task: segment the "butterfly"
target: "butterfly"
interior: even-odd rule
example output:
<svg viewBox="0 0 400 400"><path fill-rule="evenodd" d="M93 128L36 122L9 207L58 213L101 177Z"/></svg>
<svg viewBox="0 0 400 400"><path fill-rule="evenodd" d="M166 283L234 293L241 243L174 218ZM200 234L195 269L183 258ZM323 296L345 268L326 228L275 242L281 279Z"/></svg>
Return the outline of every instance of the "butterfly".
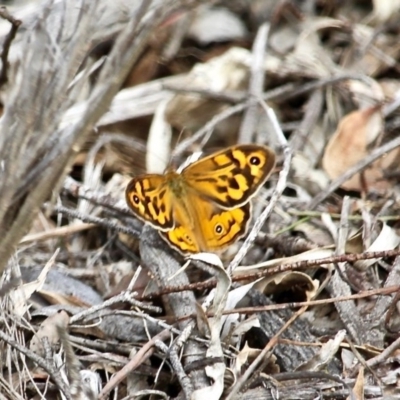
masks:
<svg viewBox="0 0 400 400"><path fill-rule="evenodd" d="M246 233L251 216L251 205L250 200L267 180L275 165L275 153L269 147L251 144L232 146L198 160L184 168L180 173L170 168L163 174L146 174L135 177L128 184L126 190L126 202L137 217L153 226L167 243L181 253L217 252L232 244Z"/></svg>

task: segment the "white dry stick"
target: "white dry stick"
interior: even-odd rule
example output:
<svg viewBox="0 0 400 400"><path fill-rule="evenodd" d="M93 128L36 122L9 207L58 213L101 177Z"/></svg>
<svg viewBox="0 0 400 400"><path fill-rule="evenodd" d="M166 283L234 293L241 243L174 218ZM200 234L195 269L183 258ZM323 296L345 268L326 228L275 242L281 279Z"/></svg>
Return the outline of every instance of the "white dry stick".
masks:
<svg viewBox="0 0 400 400"><path fill-rule="evenodd" d="M261 100L260 102L271 122L278 140L284 146L284 164L279 176L278 182L270 201L255 223L244 243L228 267L228 273L232 273L240 263L248 251L250 247L255 240L266 220L271 213L286 186L287 179L290 168L292 153L290 149L287 145L287 142L280 127L274 111Z"/></svg>
<svg viewBox="0 0 400 400"><path fill-rule="evenodd" d="M249 88L249 96L248 107L244 115L240 129L238 143L251 143L256 128L259 103L258 99L262 97L264 85L264 79L265 75L264 64L265 54L268 38L270 24L266 22L259 27L254 43L252 51L251 74Z"/></svg>

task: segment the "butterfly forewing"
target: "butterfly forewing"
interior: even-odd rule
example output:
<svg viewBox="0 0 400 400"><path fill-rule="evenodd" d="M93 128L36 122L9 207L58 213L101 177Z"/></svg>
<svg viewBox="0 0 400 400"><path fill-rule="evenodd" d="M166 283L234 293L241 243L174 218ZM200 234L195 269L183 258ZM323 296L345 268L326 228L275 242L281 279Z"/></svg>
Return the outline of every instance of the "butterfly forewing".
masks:
<svg viewBox="0 0 400 400"><path fill-rule="evenodd" d="M128 185L126 191L126 200L128 204L137 216L143 220L149 223L158 229L165 231L174 228L173 211L173 200L164 175L150 174L136 177L131 180Z"/></svg>
<svg viewBox="0 0 400 400"><path fill-rule="evenodd" d="M256 145L243 145L232 147L204 158L190 165L182 172L188 185L198 194L212 201L226 209L230 209L247 203L267 179L273 170L275 163L275 153L267 147Z"/></svg>

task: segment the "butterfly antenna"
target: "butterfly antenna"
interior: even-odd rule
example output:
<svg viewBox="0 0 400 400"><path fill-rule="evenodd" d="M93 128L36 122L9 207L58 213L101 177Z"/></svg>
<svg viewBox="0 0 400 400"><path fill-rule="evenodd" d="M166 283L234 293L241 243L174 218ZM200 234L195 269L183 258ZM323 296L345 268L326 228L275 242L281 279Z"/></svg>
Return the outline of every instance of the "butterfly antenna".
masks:
<svg viewBox="0 0 400 400"><path fill-rule="evenodd" d="M183 134L185 130L185 128L182 128L179 134L173 150L170 155L169 165L173 165L174 159L180 154L177 154L176 150L179 146L179 145L182 141Z"/></svg>

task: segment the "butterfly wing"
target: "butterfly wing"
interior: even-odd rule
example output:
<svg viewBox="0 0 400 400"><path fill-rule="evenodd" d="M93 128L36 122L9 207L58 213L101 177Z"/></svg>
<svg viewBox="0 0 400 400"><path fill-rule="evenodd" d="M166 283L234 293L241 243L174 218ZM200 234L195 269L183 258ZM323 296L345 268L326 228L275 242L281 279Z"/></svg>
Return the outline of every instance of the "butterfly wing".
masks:
<svg viewBox="0 0 400 400"><path fill-rule="evenodd" d="M188 185L197 193L201 196L210 200L225 209L229 209L240 206L248 202L265 182L273 170L275 163L275 153L269 148L265 146L247 144L234 146L201 159L185 168L182 173Z"/></svg>
<svg viewBox="0 0 400 400"><path fill-rule="evenodd" d="M164 175L150 174L136 177L131 180L127 186L125 194L127 203L137 217L150 224L154 227L162 231L166 231L173 228L175 225L173 217L173 203L170 191L168 189L168 184Z"/></svg>
<svg viewBox="0 0 400 400"><path fill-rule="evenodd" d="M204 251L217 251L233 243L246 233L251 207L249 201L267 179L275 164L275 154L269 147L254 145L239 145L217 152L190 165L179 174L171 171L163 175L142 175L131 180L126 189L126 200L136 216L158 229L162 237L172 246L182 253L194 253Z"/></svg>
<svg viewBox="0 0 400 400"><path fill-rule="evenodd" d="M200 198L191 198L196 209L201 211L196 217L197 224L191 228L187 224L179 222L179 216L175 228L165 232L160 232L160 235L171 245L181 253L188 253L209 252L218 251L233 243L246 233L250 216L251 203L248 203L241 207L229 210L223 209L207 201Z"/></svg>

